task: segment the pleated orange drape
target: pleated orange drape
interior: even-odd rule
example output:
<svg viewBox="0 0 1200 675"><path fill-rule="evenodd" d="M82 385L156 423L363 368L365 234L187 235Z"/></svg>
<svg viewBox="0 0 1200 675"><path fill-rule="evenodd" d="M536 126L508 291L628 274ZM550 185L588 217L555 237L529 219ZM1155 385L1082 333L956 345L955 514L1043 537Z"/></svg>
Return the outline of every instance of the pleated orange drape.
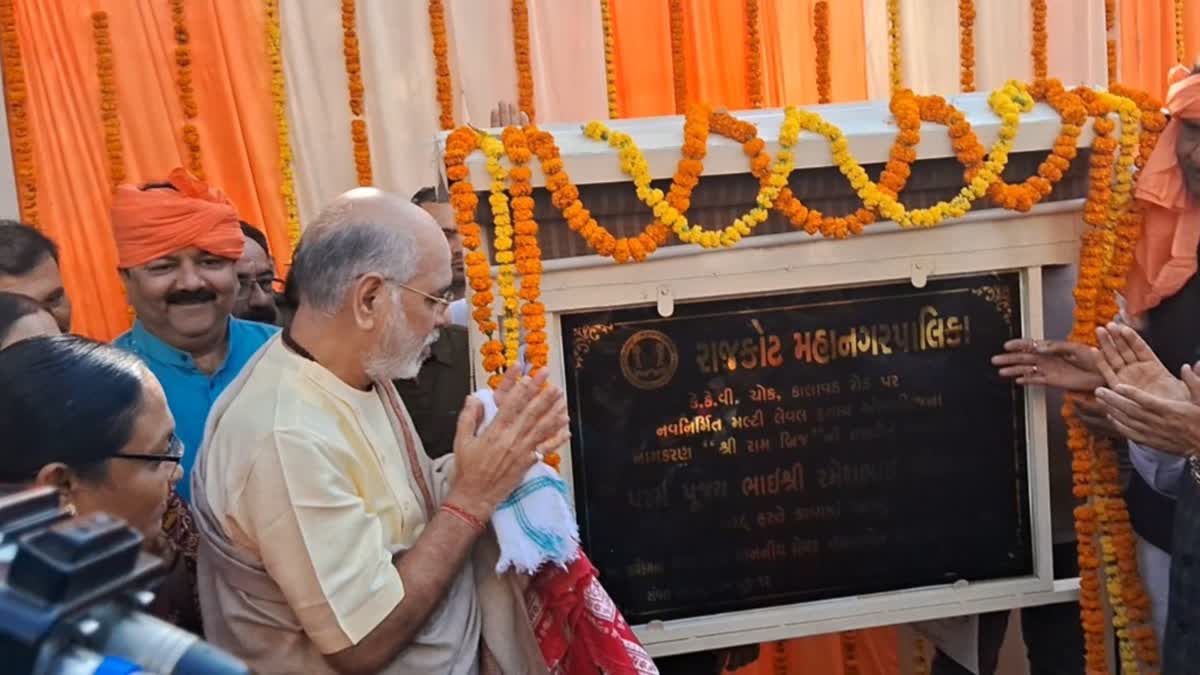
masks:
<svg viewBox="0 0 1200 675"><path fill-rule="evenodd" d="M614 65L620 117L635 117L673 114L675 109L668 0L610 0L614 46ZM750 107L746 84L746 16L744 0L684 0L684 50L687 64L686 77L689 99L735 110ZM812 10L816 0L760 0L760 26L765 106L776 107L789 104L811 104L817 101L815 59L815 48L812 37ZM831 73L833 101L850 101L866 99L866 71L862 2L829 1L831 20Z"/></svg>
<svg viewBox="0 0 1200 675"><path fill-rule="evenodd" d="M35 148L40 226L61 246L64 281L75 308L73 331L107 341L129 327L129 317L124 292L118 276L109 216L111 192L100 113L100 99L91 16L94 11L108 12L127 181L144 182L163 178L174 167L184 165L185 149L181 137L183 118L175 82L175 41L169 3L164 0L17 0L16 18L29 88L30 126ZM203 162L208 181L229 194L242 218L265 229L277 259L286 264L290 258L280 187L279 154L272 107L261 3L252 1L188 0L186 7Z"/></svg>
<svg viewBox="0 0 1200 675"><path fill-rule="evenodd" d="M1147 91L1161 98L1166 94L1166 79L1169 69L1177 64L1174 11L1175 0L1127 0L1119 2L1120 54L1120 83ZM1184 3L1185 54L1184 65L1192 66L1200 53L1200 1L1189 0Z"/></svg>

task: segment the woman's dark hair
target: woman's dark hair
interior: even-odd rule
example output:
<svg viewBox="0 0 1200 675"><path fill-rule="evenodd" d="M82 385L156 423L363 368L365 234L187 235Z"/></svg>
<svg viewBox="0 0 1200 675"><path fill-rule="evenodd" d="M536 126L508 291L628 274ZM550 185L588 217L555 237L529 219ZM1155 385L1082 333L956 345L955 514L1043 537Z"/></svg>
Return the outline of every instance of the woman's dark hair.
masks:
<svg viewBox="0 0 1200 675"><path fill-rule="evenodd" d="M43 311L42 307L35 301L25 296L12 293L0 292L0 342L5 341L15 324L24 317Z"/></svg>
<svg viewBox="0 0 1200 675"><path fill-rule="evenodd" d="M11 483L31 481L45 465L56 462L66 464L84 480L101 480L107 475L107 460L122 450L131 437L144 397L143 368L137 357L112 346L75 335L30 338L0 351L0 481Z"/></svg>

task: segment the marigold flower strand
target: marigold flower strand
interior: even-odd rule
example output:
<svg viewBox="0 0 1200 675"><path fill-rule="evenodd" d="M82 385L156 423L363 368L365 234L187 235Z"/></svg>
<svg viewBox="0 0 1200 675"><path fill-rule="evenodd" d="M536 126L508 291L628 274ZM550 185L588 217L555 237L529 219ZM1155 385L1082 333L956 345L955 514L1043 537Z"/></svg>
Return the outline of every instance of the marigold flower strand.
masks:
<svg viewBox="0 0 1200 675"><path fill-rule="evenodd" d="M487 339L480 348L485 372L495 376L503 365L503 345L493 336L499 327L495 321L493 285L487 254L482 251L482 231L476 219L478 198L470 179L469 170L465 163L466 158L481 146L479 133L468 127L461 127L452 132L447 139L443 158L450 184L450 203L454 209L466 252L464 259L468 284L471 289L472 318L480 331ZM488 383L494 387L498 380L492 377Z"/></svg>
<svg viewBox="0 0 1200 675"><path fill-rule="evenodd" d="M814 40L816 53L816 79L819 103L825 104L831 102L830 47L830 19L829 8L827 0L817 0L813 9Z"/></svg>
<svg viewBox="0 0 1200 675"><path fill-rule="evenodd" d="M612 24L610 0L601 0L601 14L604 44L607 102L609 119L618 119L618 95L616 83L614 40Z"/></svg>
<svg viewBox="0 0 1200 675"><path fill-rule="evenodd" d="M17 185L20 215L23 222L36 226L38 222L37 205L37 186L33 147L33 139L28 120L28 91L21 51L20 38L16 30L13 0L0 0L0 29L6 38L1 41L4 91Z"/></svg>
<svg viewBox="0 0 1200 675"><path fill-rule="evenodd" d="M1106 51L1107 55L1107 67L1108 83L1111 85L1118 81L1118 69L1117 46L1116 40L1114 39L1113 32L1116 25L1116 0L1105 0Z"/></svg>
<svg viewBox="0 0 1200 675"><path fill-rule="evenodd" d="M362 71L356 23L356 0L341 0L342 16L344 59L348 82L349 104L352 116L351 125L351 134L358 186L369 186L373 184L373 175L367 128L365 118L365 105L364 101L365 89L362 78Z"/></svg>
<svg viewBox="0 0 1200 675"><path fill-rule="evenodd" d="M92 14L93 36L97 59L97 73L100 85L101 121L104 129L105 149L109 171L110 184L114 187L126 183L120 122L118 108L111 38L107 12L99 11Z"/></svg>
<svg viewBox="0 0 1200 675"><path fill-rule="evenodd" d="M960 54L960 84L962 92L975 92L975 76L974 72L975 58L975 43L974 38L976 14L974 0L959 0Z"/></svg>
<svg viewBox="0 0 1200 675"><path fill-rule="evenodd" d="M518 100L518 105L521 111L525 112L531 123L536 118L533 77L531 63L530 31L527 0L512 0L511 10L514 52L517 78Z"/></svg>
<svg viewBox="0 0 1200 675"><path fill-rule="evenodd" d="M892 95L896 94L902 87L903 80L902 73L902 68L900 0L887 0L888 45L889 51L889 81Z"/></svg>
<svg viewBox="0 0 1200 675"><path fill-rule="evenodd" d="M1035 81L1046 79L1048 71L1047 66L1047 33L1046 29L1047 11L1047 0L1031 0L1032 22L1032 45L1033 68Z"/></svg>
<svg viewBox="0 0 1200 675"><path fill-rule="evenodd" d="M672 72L675 106L675 114L683 114L686 110L688 103L686 65L684 42L684 21L682 0L668 0L669 15L670 37L672 60Z"/></svg>
<svg viewBox="0 0 1200 675"><path fill-rule="evenodd" d="M751 108L761 108L763 104L762 45L759 24L759 0L745 0L746 25L746 57L747 69L746 74L748 102Z"/></svg>
<svg viewBox="0 0 1200 675"><path fill-rule="evenodd" d="M1174 34L1177 63L1182 64L1188 63L1186 50L1185 19L1185 15L1184 0L1175 0L1173 16L1174 20Z"/></svg>
<svg viewBox="0 0 1200 675"><path fill-rule="evenodd" d="M189 33L187 28L185 0L171 0L171 10L176 46L175 54L176 68L176 83L184 120L182 134L187 153L188 170L199 179L203 180L205 176L201 155L200 137L195 121L198 115L198 109L192 84L192 58Z"/></svg>
<svg viewBox="0 0 1200 675"><path fill-rule="evenodd" d="M428 11L432 40L436 83L436 94L439 106L439 125L442 130L454 129L454 110L451 73L448 58L448 44L445 15L443 0L429 0Z"/></svg>
<svg viewBox="0 0 1200 675"><path fill-rule="evenodd" d="M301 232L294 178L293 159L287 113L286 82L283 64L282 41L279 6L279 0L264 0L264 11L267 55L271 73L271 83L272 103L279 149L279 162L281 178L280 195L283 201L290 254L299 242Z"/></svg>

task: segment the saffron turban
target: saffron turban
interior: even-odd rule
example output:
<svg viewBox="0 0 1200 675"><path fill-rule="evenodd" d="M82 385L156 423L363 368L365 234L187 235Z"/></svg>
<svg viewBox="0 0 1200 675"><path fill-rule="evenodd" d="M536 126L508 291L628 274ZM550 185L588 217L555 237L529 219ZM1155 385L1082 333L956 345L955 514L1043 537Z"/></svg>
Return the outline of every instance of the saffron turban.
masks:
<svg viewBox="0 0 1200 675"><path fill-rule="evenodd" d="M144 190L132 185L124 185L116 188L111 209L113 233L117 250L119 268L124 269L140 266L184 248L195 247L214 255L235 260L242 256L244 239L234 206L222 192L193 177L180 167L169 174L167 181L174 189L156 189Z"/></svg>
<svg viewBox="0 0 1200 675"><path fill-rule="evenodd" d="M1135 249L1134 261L1124 293L1128 312L1134 316L1140 316L1180 290L1197 271L1197 250L1200 245L1200 208L1189 194L1177 155L1176 146L1181 133L1182 120L1200 120L1200 75L1191 75L1187 69L1178 66L1171 71L1167 105L1171 118L1138 178L1135 195L1144 217L1144 231Z"/></svg>

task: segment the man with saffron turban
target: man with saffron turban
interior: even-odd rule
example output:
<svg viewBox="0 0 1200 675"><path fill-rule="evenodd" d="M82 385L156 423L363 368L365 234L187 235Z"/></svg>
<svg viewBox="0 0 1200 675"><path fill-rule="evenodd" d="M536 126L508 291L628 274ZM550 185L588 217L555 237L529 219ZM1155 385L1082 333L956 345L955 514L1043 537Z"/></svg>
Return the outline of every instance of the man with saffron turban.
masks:
<svg viewBox="0 0 1200 675"><path fill-rule="evenodd" d="M113 343L138 355L161 383L178 426L176 432L186 451L181 464L185 475L178 485L182 497L187 499L190 482L186 478L195 461L210 407L247 361L278 330L274 327L230 317L239 286L235 263L243 254L244 238L234 207L223 194L186 173L183 169L175 169L165 182L118 188L113 198L112 221L120 272L137 319L132 329Z"/></svg>

